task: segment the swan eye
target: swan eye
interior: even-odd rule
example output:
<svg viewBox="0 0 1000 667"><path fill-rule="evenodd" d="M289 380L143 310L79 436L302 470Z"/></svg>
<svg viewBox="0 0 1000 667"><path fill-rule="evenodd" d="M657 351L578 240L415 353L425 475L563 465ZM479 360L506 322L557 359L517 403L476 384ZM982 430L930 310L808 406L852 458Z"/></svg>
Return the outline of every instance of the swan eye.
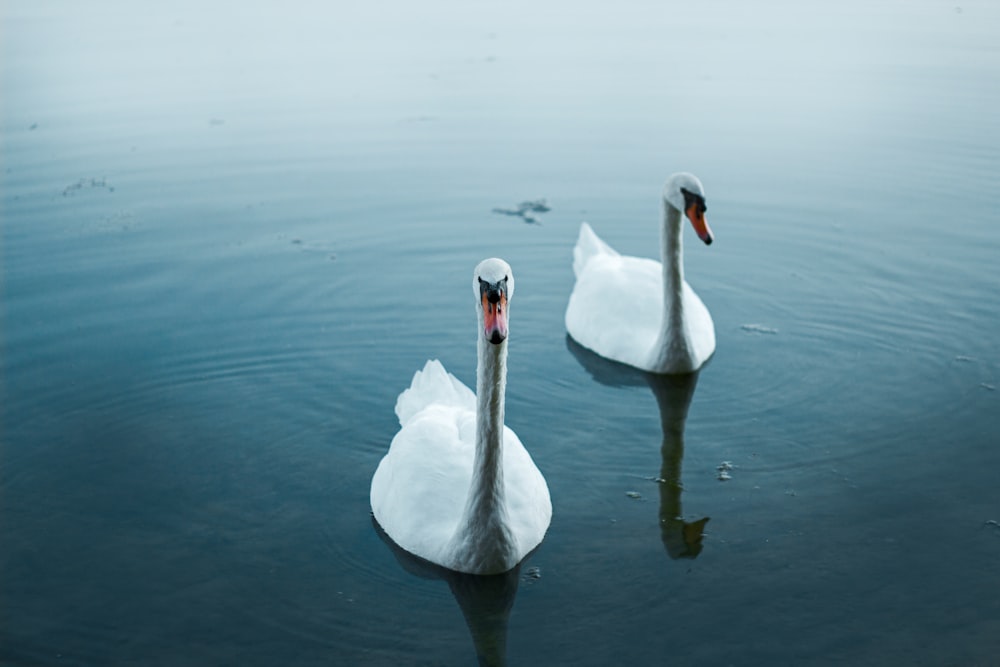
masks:
<svg viewBox="0 0 1000 667"><path fill-rule="evenodd" d="M704 199L701 195L693 193L682 187L681 191L684 196L685 202L685 210L689 209L692 205L697 205L699 213L704 214L707 210L707 206Z"/></svg>
<svg viewBox="0 0 1000 667"><path fill-rule="evenodd" d="M503 279L493 284L479 277L480 294L481 298L486 300L490 303L497 304L502 298L506 296L507 288L507 279L506 275Z"/></svg>

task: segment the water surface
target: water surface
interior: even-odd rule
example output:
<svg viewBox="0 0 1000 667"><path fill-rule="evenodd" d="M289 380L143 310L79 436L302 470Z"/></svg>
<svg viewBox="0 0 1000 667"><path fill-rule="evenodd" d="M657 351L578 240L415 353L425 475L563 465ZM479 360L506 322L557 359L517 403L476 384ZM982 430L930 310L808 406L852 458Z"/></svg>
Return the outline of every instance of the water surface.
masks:
<svg viewBox="0 0 1000 667"><path fill-rule="evenodd" d="M512 665L705 664L989 664L1000 651L999 331L1000 10L989 3L926 2L746 5L736 3L539 6L535 3L346 6L171 6L8 4L2 10L0 529L0 662L7 664L450 664L504 661ZM510 261L519 285L512 309L507 418L549 481L555 516L545 542L510 576L479 582L423 566L392 549L371 521L367 485L397 428L393 401L428 357L471 385L476 372L471 269L491 254ZM683 168L704 181L716 243L706 248L685 230L687 277L716 319L717 353L695 378L664 381L605 362L568 341L561 320L572 284L571 249L582 219L622 253L656 256L660 189L668 173ZM542 197L552 207L533 224L492 211Z"/></svg>

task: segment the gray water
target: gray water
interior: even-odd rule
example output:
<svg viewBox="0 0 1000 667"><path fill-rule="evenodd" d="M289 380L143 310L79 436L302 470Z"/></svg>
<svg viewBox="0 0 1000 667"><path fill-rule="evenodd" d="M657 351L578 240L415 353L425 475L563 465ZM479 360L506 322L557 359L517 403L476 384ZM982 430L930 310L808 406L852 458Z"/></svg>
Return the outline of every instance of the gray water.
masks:
<svg viewBox="0 0 1000 667"><path fill-rule="evenodd" d="M482 663L525 665L994 664L1000 652L1000 310L1000 5L989 2L699 3L433 3L246 4L6 3L0 8L2 160L0 203L0 663L14 665L459 665ZM519 286L512 306L507 418L549 482L555 513L545 541L517 570L501 578L459 577L400 554L372 522L367 498L370 478L396 430L394 399L429 357L472 386L475 372L474 308L468 284L477 261L496 254L511 262ZM676 170L694 171L704 183L716 243L705 248L685 229L687 278L714 315L718 352L696 377L659 379L603 361L566 339L562 317L572 285L571 249L583 219L622 253L656 257L661 183ZM534 222L492 212L543 196L551 208Z"/></svg>

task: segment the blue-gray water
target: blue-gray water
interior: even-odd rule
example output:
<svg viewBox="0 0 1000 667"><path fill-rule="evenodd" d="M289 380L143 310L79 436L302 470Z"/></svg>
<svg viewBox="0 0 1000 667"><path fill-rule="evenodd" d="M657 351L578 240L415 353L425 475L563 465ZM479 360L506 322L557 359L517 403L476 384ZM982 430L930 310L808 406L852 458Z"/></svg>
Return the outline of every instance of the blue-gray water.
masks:
<svg viewBox="0 0 1000 667"><path fill-rule="evenodd" d="M9 665L464 665L505 656L509 665L991 664L1000 653L1000 227L1000 6L990 2L702 3L452 3L221 4L5 3L0 11L2 170L0 209L0 663ZM457 579L395 552L371 522L369 480L397 428L394 400L427 358L438 358L466 384L474 383L475 351L471 270L491 254L507 258L518 277L512 312L507 417L549 482L555 513L546 541L510 578ZM582 219L623 253L656 256L661 183L674 170L691 170L704 181L716 243L706 248L686 229L687 278L714 314L718 340L716 357L689 382L661 381L602 362L566 340L562 317L572 285L571 249ZM540 196L553 208L533 224L491 212Z"/></svg>

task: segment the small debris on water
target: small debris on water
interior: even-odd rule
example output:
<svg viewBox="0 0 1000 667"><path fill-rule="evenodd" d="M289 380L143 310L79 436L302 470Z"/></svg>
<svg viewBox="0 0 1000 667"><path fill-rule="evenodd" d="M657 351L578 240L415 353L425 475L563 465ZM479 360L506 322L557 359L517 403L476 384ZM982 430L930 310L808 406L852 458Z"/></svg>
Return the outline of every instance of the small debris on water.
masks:
<svg viewBox="0 0 1000 667"><path fill-rule="evenodd" d="M731 472L734 466L730 461L722 461L717 467L718 477L717 477L719 481L727 481L731 479Z"/></svg>
<svg viewBox="0 0 1000 667"><path fill-rule="evenodd" d="M754 323L750 323L744 324L739 327L744 331L751 333L771 335L775 335L779 332L777 329Z"/></svg>
<svg viewBox="0 0 1000 667"><path fill-rule="evenodd" d="M981 387L986 389L989 391L993 391L997 388L995 386L985 382L980 383Z"/></svg>
<svg viewBox="0 0 1000 667"><path fill-rule="evenodd" d="M136 217L133 211L126 210L118 210L111 214L103 217L101 222L94 228L98 230L106 232L111 231L127 231L136 226Z"/></svg>
<svg viewBox="0 0 1000 667"><path fill-rule="evenodd" d="M626 491L626 496L633 499L639 499L642 497L640 493L636 491L628 491L627 493Z"/></svg>
<svg viewBox="0 0 1000 667"><path fill-rule="evenodd" d="M956 355L955 358L956 361L965 362L971 362L975 361L975 358L967 355Z"/></svg>
<svg viewBox="0 0 1000 667"><path fill-rule="evenodd" d="M86 188L105 188L109 193L114 192L114 187L108 184L105 178L101 177L100 179L96 178L82 178L70 185L65 187L61 194L65 197L73 195Z"/></svg>
<svg viewBox="0 0 1000 667"><path fill-rule="evenodd" d="M534 214L539 213L545 213L551 210L545 198L540 199L520 202L515 209L510 209L497 207L493 209L494 213L522 218L527 224L541 224L540 219Z"/></svg>

